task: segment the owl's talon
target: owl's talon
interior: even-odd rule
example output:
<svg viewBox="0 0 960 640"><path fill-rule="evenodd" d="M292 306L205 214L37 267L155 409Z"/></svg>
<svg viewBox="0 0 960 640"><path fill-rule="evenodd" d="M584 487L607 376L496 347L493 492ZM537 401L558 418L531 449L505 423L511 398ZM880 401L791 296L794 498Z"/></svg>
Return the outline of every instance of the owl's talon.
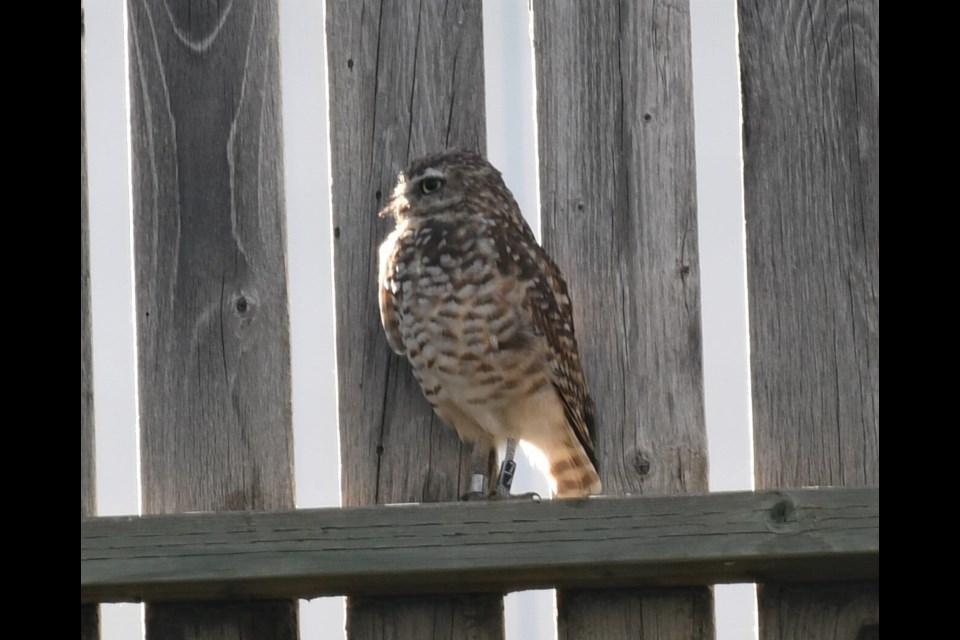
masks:
<svg viewBox="0 0 960 640"><path fill-rule="evenodd" d="M477 491L470 491L460 496L460 501L489 501L493 497L489 493Z"/></svg>

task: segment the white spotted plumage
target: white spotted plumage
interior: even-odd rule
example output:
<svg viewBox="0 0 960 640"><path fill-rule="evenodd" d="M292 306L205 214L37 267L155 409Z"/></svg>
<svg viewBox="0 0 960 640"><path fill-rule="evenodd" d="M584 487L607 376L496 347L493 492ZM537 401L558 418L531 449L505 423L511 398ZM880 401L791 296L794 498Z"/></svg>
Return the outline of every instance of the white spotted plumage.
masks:
<svg viewBox="0 0 960 640"><path fill-rule="evenodd" d="M409 359L415 377L436 413L468 442L483 441L497 446L510 437L525 441L544 453L559 497L597 494L601 487L593 451L593 405L584 377L574 333L571 303L559 270L537 243L498 171L476 152L453 150L417 159L401 175L389 203L380 214L395 216L397 226L380 247L380 307L382 321L391 349Z"/></svg>

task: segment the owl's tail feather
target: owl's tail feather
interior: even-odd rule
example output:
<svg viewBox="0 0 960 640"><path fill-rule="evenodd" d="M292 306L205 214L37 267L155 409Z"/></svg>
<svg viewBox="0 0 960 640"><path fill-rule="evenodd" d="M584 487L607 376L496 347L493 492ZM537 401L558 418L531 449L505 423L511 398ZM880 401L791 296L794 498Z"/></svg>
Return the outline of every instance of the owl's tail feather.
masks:
<svg viewBox="0 0 960 640"><path fill-rule="evenodd" d="M581 497L600 493L602 489L600 478L594 465L580 444L575 442L569 442L564 446L555 448L547 453L550 470L550 474L556 483L556 496L560 498Z"/></svg>

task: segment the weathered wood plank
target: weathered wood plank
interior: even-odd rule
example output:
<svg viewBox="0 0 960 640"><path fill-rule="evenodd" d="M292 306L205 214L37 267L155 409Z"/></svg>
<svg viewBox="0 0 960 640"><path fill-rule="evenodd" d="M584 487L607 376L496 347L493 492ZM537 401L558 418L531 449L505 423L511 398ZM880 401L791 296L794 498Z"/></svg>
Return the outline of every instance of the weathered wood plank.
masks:
<svg viewBox="0 0 960 640"><path fill-rule="evenodd" d="M392 225L376 216L393 186L397 173L412 157L453 146L484 150L485 140L481 2L477 0L406 2L327 0L327 20L337 336L342 504L347 506L401 502L451 500L467 491L470 471L469 454L455 434L434 415L409 371L408 363L391 353L381 330L376 294L377 248ZM503 606L498 602L465 604L460 598L424 603L348 603L348 626L353 638L393 637L391 628L405 638L440 637L502 637L502 615L490 619L482 632L471 623L471 610L496 611ZM454 627L450 634L445 631L452 618Z"/></svg>
<svg viewBox="0 0 960 640"><path fill-rule="evenodd" d="M503 618L503 598L472 594L462 594L450 596L423 596L384 598L355 597L351 599L352 615L348 616L347 631L350 638L420 638L486 640L496 640L503 637L502 624L490 624Z"/></svg>
<svg viewBox="0 0 960 640"><path fill-rule="evenodd" d="M759 591L759 607L761 614L761 638L775 638L779 640L807 640L811 638L826 640L879 640L879 581L874 582L826 584L764 584Z"/></svg>
<svg viewBox="0 0 960 640"><path fill-rule="evenodd" d="M81 16L81 518L92 516L96 513L93 385L90 294L88 214L85 112L83 22Z"/></svg>
<svg viewBox="0 0 960 640"><path fill-rule="evenodd" d="M340 422L342 465L342 494L344 506L455 499L468 489L469 464L459 465L460 442L455 433L435 416L409 371L407 362L391 353L381 327L376 295L377 247L392 228L392 222L376 217L401 170L412 157L453 145L482 150L485 143L482 54L482 25L479 1L456 3L443 12L443 3L431 1L420 6L407 3L365 3L328 1L328 52L330 87L330 118Z"/></svg>
<svg viewBox="0 0 960 640"><path fill-rule="evenodd" d="M455 503L257 513L218 513L96 519L81 522L81 602L176 598L196 599L302 597L341 594L400 594L496 591L553 586L699 585L760 579L805 580L851 580L879 576L879 488L776 491L489 504ZM703 623L687 614L710 610L708 592L700 588L664 606L684 613L689 629ZM356 599L355 606L377 610L380 622L353 617L352 624L383 625L394 616L374 601ZM649 600L667 602L675 596L647 592L631 611L654 611ZM589 603L601 599L609 613L621 594L582 592ZM450 614L473 618L488 605L471 602L467 609ZM568 635L577 635L582 617L570 614ZM618 624L612 615L603 628ZM438 609L448 611L449 603L442 602Z"/></svg>
<svg viewBox="0 0 960 640"><path fill-rule="evenodd" d="M703 404L689 11L686 0L662 2L645 1L632 3L534 2L541 207L544 245L567 276L573 301L576 327L587 375L597 406L597 452L605 494L704 492L707 487L707 459ZM592 638L637 637L636 611L656 608L658 625L646 627L647 638L712 637L710 594L687 591L656 595L621 591L603 599L604 606L591 606L599 600L590 594L560 596L560 637ZM707 616L691 622L689 614ZM692 628L702 635L686 635Z"/></svg>
<svg viewBox="0 0 960 640"><path fill-rule="evenodd" d="M84 16L81 5L81 518L93 516L96 512L94 420L91 325L89 266L89 245L85 114ZM81 606L81 640L94 640L99 637L99 609L95 606Z"/></svg>
<svg viewBox="0 0 960 640"><path fill-rule="evenodd" d="M81 640L94 640L100 637L100 629L99 606L95 605L81 605Z"/></svg>
<svg viewBox="0 0 960 640"><path fill-rule="evenodd" d="M571 589L558 592L559 627L561 640L577 640L583 638L674 638L678 640L713 636L713 598L710 590L701 588L687 589L654 590L596 589L589 590Z"/></svg>
<svg viewBox="0 0 960 640"><path fill-rule="evenodd" d="M196 604L192 602L176 602L157 604L146 607L145 624L148 635L164 640L174 640L199 638L253 640L298 639L297 617L289 601L274 600L266 602L237 602Z"/></svg>
<svg viewBox="0 0 960 640"><path fill-rule="evenodd" d="M872 0L838 3L819 0L811 2L739 3L741 70L743 98L743 147L756 479L757 487L821 485L879 485L879 2ZM879 590L877 584L820 591L814 588L783 588L767 583L759 592L761 637L768 639L795 638L801 628L805 637L853 637L878 631Z"/></svg>
<svg viewBox="0 0 960 640"><path fill-rule="evenodd" d="M243 0L227 4L159 3L130 0L128 9L139 391L142 503L145 513L205 510L279 509L293 507L293 492L288 319L284 247L284 217L277 1ZM147 633L153 637L188 636L202 638L253 637L264 628L286 630L274 637L295 637L296 611L293 601L270 603L147 607Z"/></svg>
<svg viewBox="0 0 960 640"><path fill-rule="evenodd" d="M757 487L879 484L879 8L877 2L741 3L740 32L744 111L744 169Z"/></svg>

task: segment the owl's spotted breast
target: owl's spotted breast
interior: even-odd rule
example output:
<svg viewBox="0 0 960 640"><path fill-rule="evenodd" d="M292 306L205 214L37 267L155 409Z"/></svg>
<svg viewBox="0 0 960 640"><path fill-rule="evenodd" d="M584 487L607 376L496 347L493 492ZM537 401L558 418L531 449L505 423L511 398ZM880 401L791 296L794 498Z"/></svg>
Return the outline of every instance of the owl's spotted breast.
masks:
<svg viewBox="0 0 960 640"><path fill-rule="evenodd" d="M524 285L512 274L504 271L489 225L464 223L459 225L431 221L413 226L397 238L388 287L395 291L397 326L403 353L410 359L413 371L427 398L443 418L461 413L477 414L474 420L448 420L466 440L482 438L477 428L497 439L520 435L509 432L511 427L491 415L515 398L547 384L544 349L529 349L536 337L519 315L525 296Z"/></svg>

